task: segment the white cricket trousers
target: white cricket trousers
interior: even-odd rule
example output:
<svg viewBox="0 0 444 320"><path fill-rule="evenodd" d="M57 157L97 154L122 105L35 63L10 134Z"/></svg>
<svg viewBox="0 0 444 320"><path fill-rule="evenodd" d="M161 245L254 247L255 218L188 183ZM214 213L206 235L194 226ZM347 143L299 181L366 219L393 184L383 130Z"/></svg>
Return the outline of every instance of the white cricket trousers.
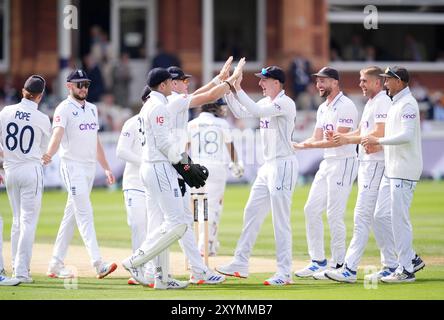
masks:
<svg viewBox="0 0 444 320"><path fill-rule="evenodd" d="M382 183L390 185L390 190L391 206L390 204L391 217L395 249L398 259L398 271L402 271L404 267L409 273L413 272L413 267L412 260L415 256L415 252L413 249L413 238L412 227L410 219L410 208L417 182L403 179L390 179L385 176Z"/></svg>
<svg viewBox="0 0 444 320"><path fill-rule="evenodd" d="M36 228L40 212L43 187L43 170L41 164L26 164L16 168L5 171L6 187L13 215L13 220L11 229L12 263L16 277L29 277L29 272L32 255L32 249L35 237Z"/></svg>
<svg viewBox="0 0 444 320"><path fill-rule="evenodd" d="M325 159L321 162L311 187L307 201L304 208L306 223L306 231L309 254L312 260L321 261L325 260L324 237L324 227L322 217L323 212L326 211L330 229L331 241L331 255L330 266L343 265L346 251L346 229L344 218L347 203L352 186L357 174L357 161L356 156L344 159Z"/></svg>
<svg viewBox="0 0 444 320"><path fill-rule="evenodd" d="M145 187L147 204L148 220L148 227L147 236L145 240L142 244L131 257L132 261L140 255L151 250L153 246L160 237L171 230L176 226L185 223L185 211L179 186L177 173L173 167L168 161L163 162L142 163L140 170L140 177ZM158 262L154 259L153 263L157 266Z"/></svg>
<svg viewBox="0 0 444 320"><path fill-rule="evenodd" d="M3 251L3 219L0 212L0 273L4 268Z"/></svg>
<svg viewBox="0 0 444 320"><path fill-rule="evenodd" d="M373 229L376 241L381 253L381 264L385 267L393 268L397 266L397 259L395 251L391 220L390 205L390 185L386 183L381 183L384 173L385 166L383 161L359 161L358 180L358 195L354 212L354 223L353 236L345 257L345 263L349 269L356 271L367 245L370 229Z"/></svg>
<svg viewBox="0 0 444 320"><path fill-rule="evenodd" d="M68 197L63 218L60 225L53 251L52 264L63 263L67 254L68 248L73 236L75 226L77 225L80 234L91 260L92 266L97 267L102 261L96 235L94 224L93 209L90 199L90 195L93 185L95 174L96 164L83 164L62 160L60 166L61 176L68 193Z"/></svg>
<svg viewBox="0 0 444 320"><path fill-rule="evenodd" d="M131 235L132 251L134 252L141 246L147 235L148 223L148 215L146 205L146 198L145 191L134 189L130 189L126 190L123 190L127 215L127 223L131 230Z"/></svg>
<svg viewBox="0 0 444 320"><path fill-rule="evenodd" d="M192 272L199 273L206 272L208 268L203 261L199 251L193 229L193 225L194 219L190 209L190 190L187 185L187 190L183 198L179 188L177 170L168 162L160 162L151 164L151 180L147 172L146 168L141 168L142 180L147 189L149 188L145 181L156 181L151 183L152 192L147 192L148 210L148 233L147 240L142 247L145 248L155 239L151 235L156 233L156 229L161 225L165 225L165 210L170 206L174 206L168 210L176 215L174 223L187 223L187 229L183 237L179 240L179 244L183 252L189 261ZM159 200L160 194L164 197L166 205L162 206ZM153 263L156 267L160 263L154 259ZM170 224L172 227L176 224Z"/></svg>
<svg viewBox="0 0 444 320"><path fill-rule="evenodd" d="M291 275L292 263L292 245L291 210L292 197L297 180L299 167L297 158L293 156L291 157L277 159L264 163L259 169L251 190L244 212L244 219L242 232L236 248L233 263L242 267L248 267L249 259L262 224L266 216L271 208L276 247L277 273L281 275Z"/></svg>
<svg viewBox="0 0 444 320"><path fill-rule="evenodd" d="M226 183L226 170L225 166L213 166L203 163L203 164L209 171L209 175L205 185L205 190L207 194L208 202L208 225L209 233L208 231L209 253L216 253L218 245L218 228L220 221L223 208L223 200ZM205 231L203 222L203 215L201 215L199 221L201 221L199 228L199 248L201 252L203 252L205 235L204 234ZM200 212L203 212L203 206L202 208Z"/></svg>

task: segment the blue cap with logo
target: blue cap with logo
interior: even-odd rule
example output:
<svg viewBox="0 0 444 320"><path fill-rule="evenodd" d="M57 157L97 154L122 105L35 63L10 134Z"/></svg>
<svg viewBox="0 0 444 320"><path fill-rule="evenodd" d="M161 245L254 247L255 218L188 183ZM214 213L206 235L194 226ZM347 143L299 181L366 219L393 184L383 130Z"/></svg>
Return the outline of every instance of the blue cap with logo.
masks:
<svg viewBox="0 0 444 320"><path fill-rule="evenodd" d="M77 70L74 70L69 74L67 78L67 82L82 82L87 81L91 82L91 81L88 77L87 73L84 71L80 69L75 69Z"/></svg>
<svg viewBox="0 0 444 320"><path fill-rule="evenodd" d="M270 66L262 69L260 73L255 73L255 76L260 77L258 78L264 79L271 78L277 80L283 84L286 80L285 73L280 67L274 66Z"/></svg>
<svg viewBox="0 0 444 320"><path fill-rule="evenodd" d="M176 66L172 66L166 69L171 75L173 80L184 80L192 77L193 76L184 73L182 69Z"/></svg>

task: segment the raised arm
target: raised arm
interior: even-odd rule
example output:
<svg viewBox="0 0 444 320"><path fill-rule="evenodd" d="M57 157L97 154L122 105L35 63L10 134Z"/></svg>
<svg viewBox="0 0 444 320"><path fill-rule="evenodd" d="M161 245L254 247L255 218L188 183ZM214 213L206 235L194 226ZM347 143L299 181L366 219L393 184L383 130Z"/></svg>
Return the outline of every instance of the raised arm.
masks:
<svg viewBox="0 0 444 320"><path fill-rule="evenodd" d="M65 131L63 127L55 127L49 143L48 148L45 154L43 154L42 159L44 165L48 164L52 161L52 157L56 154L58 150Z"/></svg>

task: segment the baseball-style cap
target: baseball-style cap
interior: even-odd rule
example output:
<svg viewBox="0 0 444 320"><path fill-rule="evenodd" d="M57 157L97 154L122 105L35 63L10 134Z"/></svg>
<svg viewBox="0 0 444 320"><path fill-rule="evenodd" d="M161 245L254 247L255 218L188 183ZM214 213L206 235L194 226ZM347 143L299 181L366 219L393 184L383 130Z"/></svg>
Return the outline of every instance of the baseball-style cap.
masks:
<svg viewBox="0 0 444 320"><path fill-rule="evenodd" d="M324 67L317 73L311 75L318 77L331 78L332 78L336 80L339 80L339 73L337 70L330 67Z"/></svg>
<svg viewBox="0 0 444 320"><path fill-rule="evenodd" d="M163 82L169 79L172 79L172 75L164 68L153 68L148 74L147 79L147 83L150 88L156 87Z"/></svg>
<svg viewBox="0 0 444 320"><path fill-rule="evenodd" d="M24 85L24 89L30 93L35 94L40 94L44 92L45 88L46 82L43 77L42 77L38 75L31 75L26 81Z"/></svg>
<svg viewBox="0 0 444 320"><path fill-rule="evenodd" d="M82 82L87 81L91 82L91 81L88 77L87 73L84 71L80 69L75 69L77 70L74 70L69 74L67 78L67 82Z"/></svg>
<svg viewBox="0 0 444 320"><path fill-rule="evenodd" d="M404 82L408 83L409 81L409 74L406 68L395 66L393 67L387 67L382 75L381 73L380 76L385 77L386 77L396 78Z"/></svg>
<svg viewBox="0 0 444 320"><path fill-rule="evenodd" d="M173 80L184 80L192 77L193 76L184 73L182 69L176 66L172 66L166 69L171 75Z"/></svg>
<svg viewBox="0 0 444 320"><path fill-rule="evenodd" d="M260 73L255 73L255 77L256 76L263 79L272 78L277 80L281 82L281 83L285 83L285 72L280 68L276 66L270 66L262 69Z"/></svg>

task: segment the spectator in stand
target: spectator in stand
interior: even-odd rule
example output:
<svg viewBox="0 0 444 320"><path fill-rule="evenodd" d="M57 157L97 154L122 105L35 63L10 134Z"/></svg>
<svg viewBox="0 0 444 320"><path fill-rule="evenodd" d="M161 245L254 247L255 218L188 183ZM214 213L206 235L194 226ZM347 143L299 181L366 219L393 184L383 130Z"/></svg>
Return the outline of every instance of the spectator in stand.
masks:
<svg viewBox="0 0 444 320"><path fill-rule="evenodd" d="M88 75L91 80L91 87L89 88L88 99L91 103L95 103L100 101L101 95L105 92L105 87L101 71L99 66L92 54L87 54L84 58L84 68Z"/></svg>
<svg viewBox="0 0 444 320"><path fill-rule="evenodd" d="M1 109L6 105L13 105L19 102L21 98L18 91L15 88L13 84L13 79L11 75L6 75L4 84L2 88L0 88L0 109Z"/></svg>
<svg viewBox="0 0 444 320"><path fill-rule="evenodd" d="M167 53L164 49L161 43L159 43L158 46L157 50L157 54L153 59L151 69L157 68L158 67L163 68L167 68L171 66L174 66L181 67L181 63L179 58L175 55L170 53Z"/></svg>
<svg viewBox="0 0 444 320"><path fill-rule="evenodd" d="M344 50L344 60L355 61L364 61L365 57L366 57L364 48L362 44L362 39L360 35L356 34L355 33L352 37L351 42Z"/></svg>
<svg viewBox="0 0 444 320"><path fill-rule="evenodd" d="M130 85L132 78L131 69L129 64L130 58L128 53L122 53L119 62L114 66L112 74L113 84L112 91L115 97L116 103L120 106L124 108L129 108L129 95Z"/></svg>
<svg viewBox="0 0 444 320"><path fill-rule="evenodd" d="M433 120L438 121L444 121L444 95L442 92L438 92L433 96L435 96L433 109Z"/></svg>
<svg viewBox="0 0 444 320"><path fill-rule="evenodd" d="M115 103L115 96L109 92L105 92L101 97L101 101L97 105L99 120L99 125L102 131L120 132L125 121L132 116L130 109L123 108Z"/></svg>
<svg viewBox="0 0 444 320"><path fill-rule="evenodd" d="M405 37L405 46L403 51L404 53L404 59L408 61L418 61L416 62L428 60L427 59L426 50L423 44L417 41L411 34L407 34Z"/></svg>
<svg viewBox="0 0 444 320"><path fill-rule="evenodd" d="M295 57L291 62L289 69L289 73L293 91L293 98L298 101L300 94L306 91L307 87L311 82L311 64L309 60L304 57L299 53L296 53ZM296 106L298 103L296 100Z"/></svg>

